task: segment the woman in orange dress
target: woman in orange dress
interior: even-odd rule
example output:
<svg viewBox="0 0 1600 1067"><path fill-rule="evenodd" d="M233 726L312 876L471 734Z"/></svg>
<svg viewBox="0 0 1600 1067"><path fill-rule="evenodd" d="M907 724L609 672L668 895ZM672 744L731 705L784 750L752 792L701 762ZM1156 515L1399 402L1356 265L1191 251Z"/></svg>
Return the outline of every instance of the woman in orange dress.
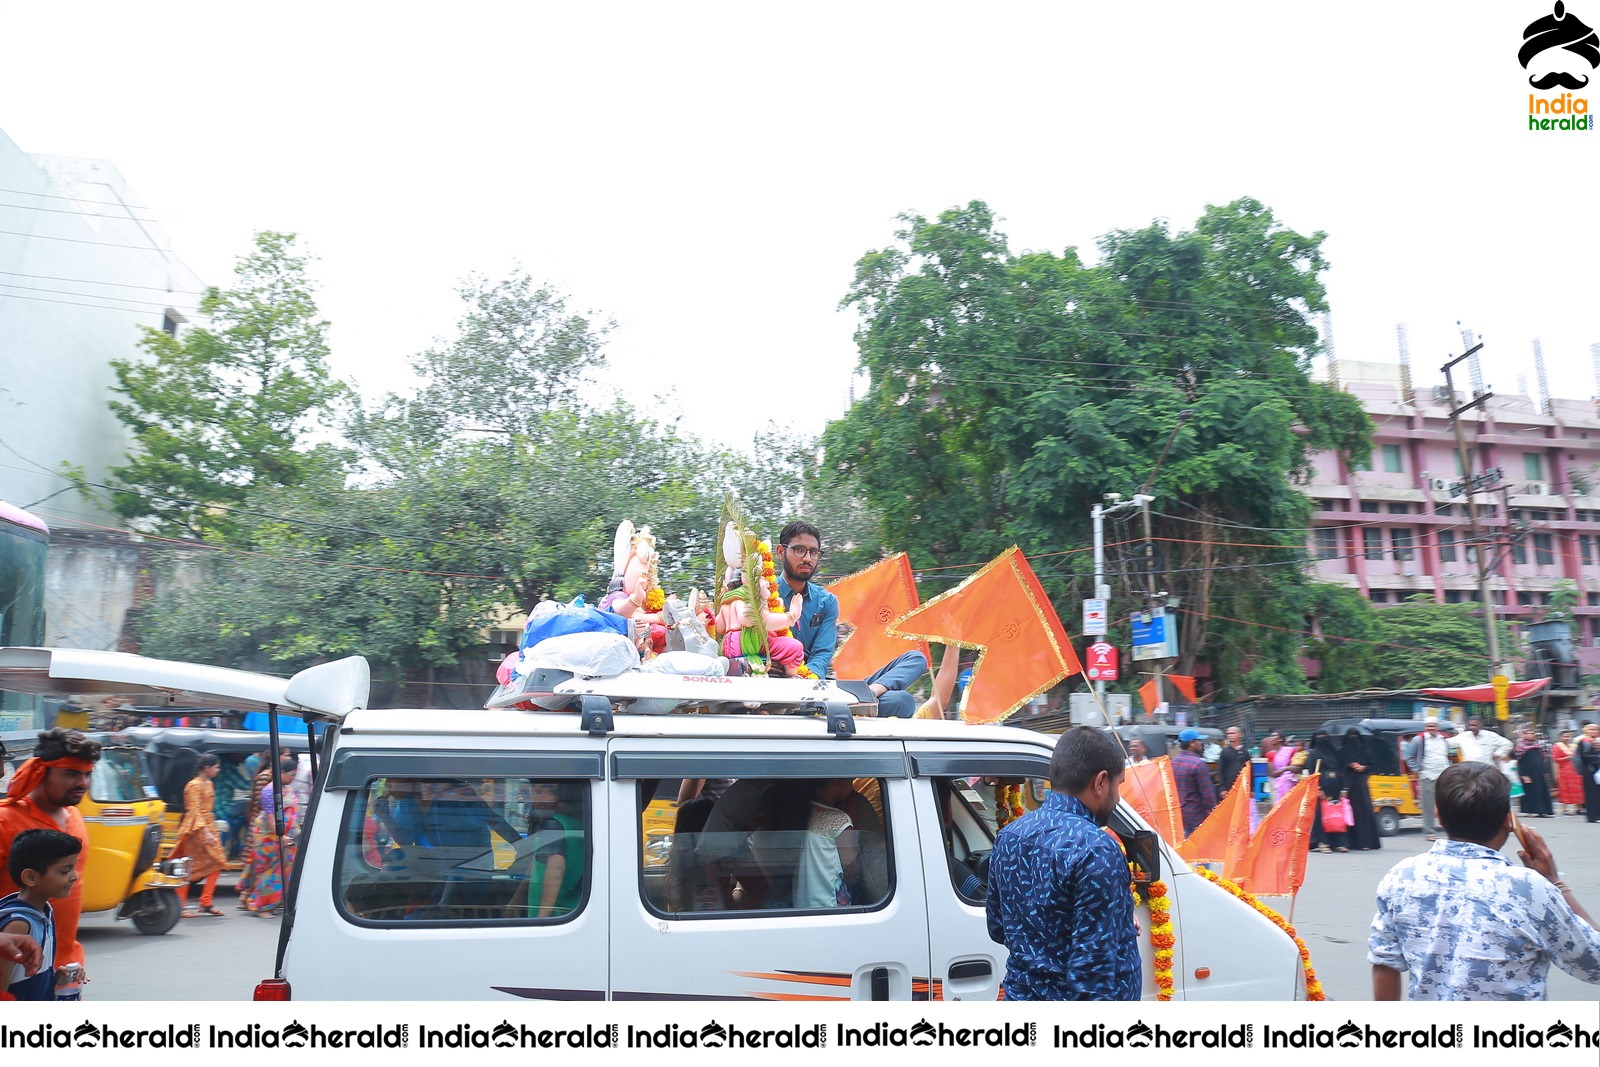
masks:
<svg viewBox="0 0 1600 1067"><path fill-rule="evenodd" d="M1574 759L1576 751L1571 731L1562 731L1558 739L1551 747L1556 771L1557 791L1557 800L1564 808L1564 814L1576 815L1583 804L1583 788Z"/></svg>
<svg viewBox="0 0 1600 1067"><path fill-rule="evenodd" d="M219 917L224 914L213 906L214 891L221 872L226 864L226 854L217 831L214 811L215 795L212 781L220 771L220 758L208 752L197 757L195 775L184 787L184 813L178 831L178 839L172 855L190 857L189 883L203 882L198 908L184 907L184 917L214 916ZM189 884L185 884L176 891L180 901L187 905Z"/></svg>

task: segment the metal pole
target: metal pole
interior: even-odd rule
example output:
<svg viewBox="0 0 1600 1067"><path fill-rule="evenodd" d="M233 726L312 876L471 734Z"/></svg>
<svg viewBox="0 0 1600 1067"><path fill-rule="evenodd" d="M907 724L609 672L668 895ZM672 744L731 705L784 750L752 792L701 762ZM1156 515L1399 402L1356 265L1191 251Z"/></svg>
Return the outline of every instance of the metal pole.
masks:
<svg viewBox="0 0 1600 1067"><path fill-rule="evenodd" d="M1094 544L1094 598L1103 598L1105 556L1104 543L1104 519L1105 509L1097 502L1091 510ZM1094 685L1098 705L1104 714L1105 706L1106 684L1104 680L1097 680ZM1106 714L1107 725L1115 726ZM1107 616L1109 619L1109 604L1107 604Z"/></svg>
<svg viewBox="0 0 1600 1067"><path fill-rule="evenodd" d="M1481 343L1449 362L1443 367L1451 409L1449 416L1454 433L1467 503L1473 551L1477 554L1477 580L1484 613L1491 678L1500 673L1500 653L1497 630L1497 617L1490 587L1489 553L1480 539L1480 527L1475 497L1475 474L1459 418L1461 412L1482 403L1486 396L1477 394L1470 403L1456 408L1451 370L1456 364L1478 352L1482 347Z"/></svg>

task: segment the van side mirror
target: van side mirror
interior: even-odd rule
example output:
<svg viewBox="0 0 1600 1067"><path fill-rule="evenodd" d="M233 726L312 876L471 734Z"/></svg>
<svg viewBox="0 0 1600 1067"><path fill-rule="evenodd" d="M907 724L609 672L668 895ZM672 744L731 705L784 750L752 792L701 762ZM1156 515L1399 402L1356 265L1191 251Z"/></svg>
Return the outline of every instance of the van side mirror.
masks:
<svg viewBox="0 0 1600 1067"><path fill-rule="evenodd" d="M1154 831L1136 827L1124 817L1120 808L1111 817L1108 826L1119 839L1132 866L1133 881L1140 886L1145 886L1161 878L1161 853L1158 835Z"/></svg>

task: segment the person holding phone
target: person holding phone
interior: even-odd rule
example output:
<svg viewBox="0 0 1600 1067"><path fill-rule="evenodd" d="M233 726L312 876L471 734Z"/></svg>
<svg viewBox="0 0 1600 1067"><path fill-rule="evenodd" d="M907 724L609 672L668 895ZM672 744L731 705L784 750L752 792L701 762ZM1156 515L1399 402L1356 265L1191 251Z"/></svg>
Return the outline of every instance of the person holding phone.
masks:
<svg viewBox="0 0 1600 1067"><path fill-rule="evenodd" d="M1550 849L1538 833L1517 823L1511 808L1509 781L1492 762L1453 764L1441 773L1436 788L1438 818L1448 836L1425 853L1399 862L1380 882L1368 943L1375 1000L1401 1000L1401 975L1408 972L1411 1001L1546 1000L1549 967L1553 964L1586 982L1600 984L1600 933L1562 878ZM1499 852L1514 831L1519 839L1521 867Z"/></svg>

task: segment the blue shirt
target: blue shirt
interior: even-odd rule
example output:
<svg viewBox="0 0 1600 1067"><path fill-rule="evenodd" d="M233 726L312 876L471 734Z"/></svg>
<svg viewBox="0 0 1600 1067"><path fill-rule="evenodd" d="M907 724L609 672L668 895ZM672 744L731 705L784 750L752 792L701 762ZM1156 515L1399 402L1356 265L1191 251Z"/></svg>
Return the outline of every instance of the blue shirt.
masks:
<svg viewBox="0 0 1600 1067"><path fill-rule="evenodd" d="M1128 863L1115 839L1101 828L1085 805L1066 793L1051 792L1039 809L1007 825L996 838L989 865L987 908L989 936L1009 949L1004 988L1008 1000L1137 1000L1141 994L1142 974Z"/></svg>
<svg viewBox="0 0 1600 1067"><path fill-rule="evenodd" d="M1575 914L1558 889L1542 875L1485 846L1467 841L1437 841L1428 852L1401 861L1382 879L1377 891L1377 908L1369 933L1368 962L1410 974L1409 993L1412 1001L1544 1000L1547 996L1547 976L1552 963L1585 982L1600 983L1600 933Z"/></svg>
<svg viewBox="0 0 1600 1067"><path fill-rule="evenodd" d="M839 605L837 597L814 582L807 583L800 620L792 629L794 635L804 646L806 665L820 678L828 677L837 646ZM778 592L786 611L793 592L781 572L778 576Z"/></svg>

